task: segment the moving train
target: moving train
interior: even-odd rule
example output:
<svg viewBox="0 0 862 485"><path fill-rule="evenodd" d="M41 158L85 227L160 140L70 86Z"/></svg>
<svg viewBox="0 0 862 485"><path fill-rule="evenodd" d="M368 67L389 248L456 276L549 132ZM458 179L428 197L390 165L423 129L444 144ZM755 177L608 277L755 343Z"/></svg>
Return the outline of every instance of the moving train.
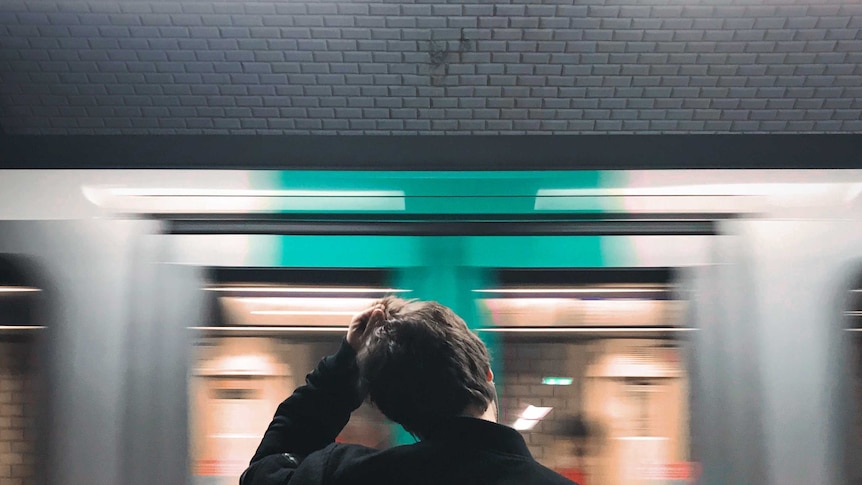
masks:
<svg viewBox="0 0 862 485"><path fill-rule="evenodd" d="M72 170L0 170L0 481L7 485L31 483L69 484L236 483L275 409L319 359L336 348L352 315L382 295L438 300L456 310L487 343L493 355L503 422L522 430L536 459L584 484L860 483L860 362L858 353L862 304L862 170L582 170L578 171ZM382 448L408 442L411 437L364 404L338 439Z"/></svg>

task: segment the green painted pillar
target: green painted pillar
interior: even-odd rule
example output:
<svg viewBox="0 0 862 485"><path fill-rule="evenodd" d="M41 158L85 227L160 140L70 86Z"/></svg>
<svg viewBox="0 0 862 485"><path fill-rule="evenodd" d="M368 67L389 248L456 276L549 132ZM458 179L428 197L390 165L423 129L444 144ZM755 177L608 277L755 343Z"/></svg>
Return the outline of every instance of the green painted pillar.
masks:
<svg viewBox="0 0 862 485"><path fill-rule="evenodd" d="M418 265L399 269L395 286L413 290L409 297L435 301L447 306L464 319L472 330L487 325L491 322L485 322L477 304L476 295L473 290L489 286L489 273L487 269L472 265L468 258L467 243L465 237L426 237L417 240ZM503 375L502 362L502 354L497 352L496 339L492 339L486 334L480 334L492 354L492 366L499 393ZM397 444L414 443L414 438L398 426L395 435Z"/></svg>

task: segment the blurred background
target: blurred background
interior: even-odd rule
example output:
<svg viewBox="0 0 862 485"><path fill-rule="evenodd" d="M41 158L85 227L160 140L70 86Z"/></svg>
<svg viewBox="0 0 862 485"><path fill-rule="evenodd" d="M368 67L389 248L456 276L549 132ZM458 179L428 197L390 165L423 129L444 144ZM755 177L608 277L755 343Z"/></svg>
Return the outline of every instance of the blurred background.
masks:
<svg viewBox="0 0 862 485"><path fill-rule="evenodd" d="M351 316L384 295L438 300L458 312L491 349L502 423L520 430L538 461L581 484L727 483L730 479L770 484L790 470L838 484L858 481L859 403L860 226L858 222L862 172L854 170L801 170L413 171L67 170L3 170L4 195L30 186L38 189L4 199L0 235L0 377L0 470L6 483L142 483L235 484L279 403L299 384L320 358L337 350ZM413 442L413 438L365 403L337 439L381 449Z"/></svg>
<svg viewBox="0 0 862 485"><path fill-rule="evenodd" d="M352 314L383 295L437 300L461 314L492 351L502 422L521 431L537 460L584 485L862 484L860 315L862 311L862 138L862 3L853 1L733 0L364 1L350 0L5 0L0 1L0 484L235 484L275 409L320 358L336 349ZM357 411L338 440L383 448L413 441L366 404Z"/></svg>

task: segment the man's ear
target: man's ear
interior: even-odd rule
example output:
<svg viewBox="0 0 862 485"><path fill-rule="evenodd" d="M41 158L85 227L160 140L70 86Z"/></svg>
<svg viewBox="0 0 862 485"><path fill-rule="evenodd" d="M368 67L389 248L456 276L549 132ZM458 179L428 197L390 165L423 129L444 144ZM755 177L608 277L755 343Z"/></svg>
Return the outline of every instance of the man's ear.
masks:
<svg viewBox="0 0 862 485"><path fill-rule="evenodd" d="M487 374L487 381L489 382L493 382L494 376L493 372L489 367Z"/></svg>

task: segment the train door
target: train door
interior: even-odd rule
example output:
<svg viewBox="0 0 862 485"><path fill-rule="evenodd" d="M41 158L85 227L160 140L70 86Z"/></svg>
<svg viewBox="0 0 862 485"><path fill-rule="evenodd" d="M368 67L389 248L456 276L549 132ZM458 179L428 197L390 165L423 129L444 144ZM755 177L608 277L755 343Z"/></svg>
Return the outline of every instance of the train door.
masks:
<svg viewBox="0 0 862 485"><path fill-rule="evenodd" d="M491 349L501 397L501 415L506 424L521 428L536 459L584 482L618 484L684 482L692 477L685 334L692 329L680 307L684 302L671 268L692 268L709 262L709 235L591 236L323 236L182 234L170 235L172 261L212 268L204 287L217 301L217 310L197 329L191 396L192 473L196 484L235 483L276 405L321 356L334 351L351 315L374 298L392 292L403 296L437 300L455 309L482 337ZM383 447L413 440L369 410L361 410L341 438ZM235 368L218 370L214 362L231 360ZM265 420L252 415L268 407ZM240 361L247 367L241 380L238 375ZM264 385L279 391L266 395ZM219 419L233 420L233 424L213 422ZM623 477L614 472L627 465Z"/></svg>

